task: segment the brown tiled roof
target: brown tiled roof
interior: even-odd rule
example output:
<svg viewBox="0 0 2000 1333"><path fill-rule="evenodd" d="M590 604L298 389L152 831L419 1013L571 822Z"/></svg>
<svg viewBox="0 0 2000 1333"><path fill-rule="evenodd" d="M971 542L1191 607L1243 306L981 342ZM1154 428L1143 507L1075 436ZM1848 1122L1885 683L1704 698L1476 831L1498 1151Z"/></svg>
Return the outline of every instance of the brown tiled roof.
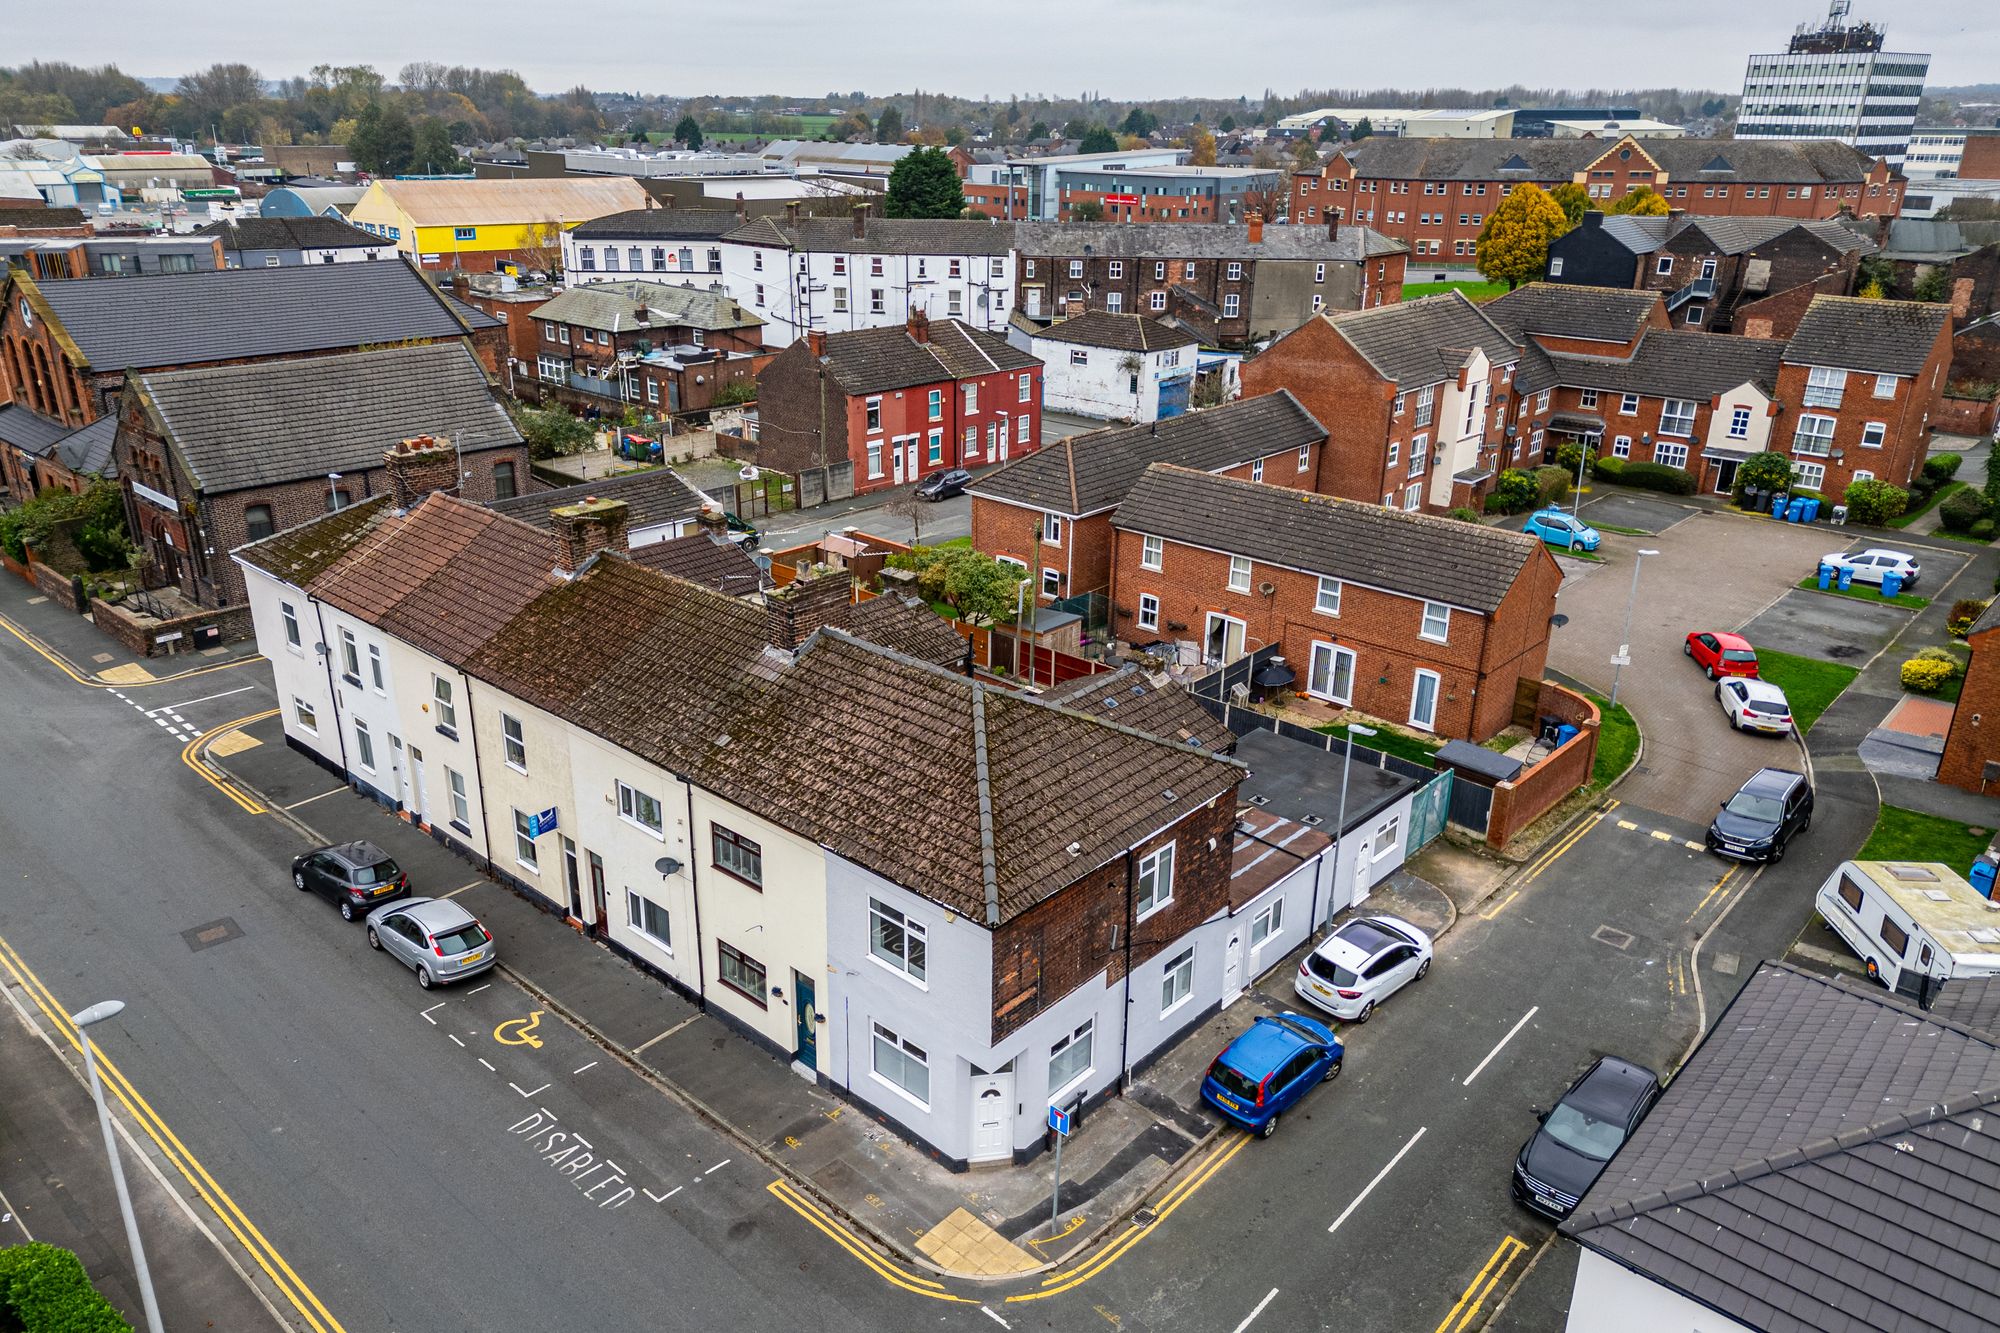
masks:
<svg viewBox="0 0 2000 1333"><path fill-rule="evenodd" d="M998 337L973 328L956 319L930 322L927 342L918 342L904 325L831 334L826 337L825 359L835 381L849 394L873 393L1004 371L1030 370L1042 363Z"/></svg>
<svg viewBox="0 0 2000 1333"><path fill-rule="evenodd" d="M738 543L698 531L677 538L634 547L627 554L633 563L734 596L750 594L770 585L770 578Z"/></svg>
<svg viewBox="0 0 2000 1333"><path fill-rule="evenodd" d="M1942 304L1815 295L1783 354L1787 364L1831 367L1873 373L1912 376L1922 372L1940 333L1949 326L1950 308Z"/></svg>
<svg viewBox="0 0 2000 1333"><path fill-rule="evenodd" d="M1234 750L1236 739L1232 732L1200 706L1186 690L1171 682L1156 683L1135 666L1076 679L1045 689L1040 697L1064 707L1131 727L1177 744L1224 753Z"/></svg>
<svg viewBox="0 0 2000 1333"><path fill-rule="evenodd" d="M1093 310L1056 323L1037 333L1037 337L1068 344L1144 352L1199 345L1199 339L1192 334L1143 315Z"/></svg>
<svg viewBox="0 0 2000 1333"><path fill-rule="evenodd" d="M385 494L364 499L330 515L326 515L235 549L232 553L237 559L294 586L303 587L366 539L389 511L389 496Z"/></svg>
<svg viewBox="0 0 2000 1333"><path fill-rule="evenodd" d="M894 592L850 605L843 627L856 637L938 666L952 667L964 661L968 641L923 601Z"/></svg>

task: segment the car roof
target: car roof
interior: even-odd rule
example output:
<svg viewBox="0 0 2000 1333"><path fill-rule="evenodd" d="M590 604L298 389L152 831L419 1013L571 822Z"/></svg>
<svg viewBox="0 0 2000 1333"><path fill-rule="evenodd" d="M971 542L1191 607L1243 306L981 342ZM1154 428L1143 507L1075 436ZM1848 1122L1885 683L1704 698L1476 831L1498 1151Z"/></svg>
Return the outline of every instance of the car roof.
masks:
<svg viewBox="0 0 2000 1333"><path fill-rule="evenodd" d="M1780 701L1786 701L1782 688L1768 681L1754 677L1736 677L1730 683L1732 688L1743 689L1747 698Z"/></svg>
<svg viewBox="0 0 2000 1333"><path fill-rule="evenodd" d="M441 899L420 898L412 900L405 906L404 913L433 933L442 930L449 930L477 920L470 913L455 903Z"/></svg>
<svg viewBox="0 0 2000 1333"><path fill-rule="evenodd" d="M1729 632L1719 631L1710 631L1711 635L1721 647L1737 649L1750 649L1751 645L1748 639L1741 635Z"/></svg>
<svg viewBox="0 0 2000 1333"><path fill-rule="evenodd" d="M1340 940L1349 944L1367 957L1372 957L1385 949L1398 945L1416 943L1389 921L1378 918L1362 917L1349 920L1338 927L1328 941Z"/></svg>
<svg viewBox="0 0 2000 1333"><path fill-rule="evenodd" d="M1573 1087L1563 1100L1599 1109L1628 1112L1659 1080L1649 1068L1609 1055L1601 1058Z"/></svg>
<svg viewBox="0 0 2000 1333"><path fill-rule="evenodd" d="M1222 1053L1227 1063L1243 1074L1260 1078L1276 1070L1287 1060L1311 1044L1321 1044L1317 1038L1310 1044L1291 1024L1302 1021L1296 1016L1260 1015L1251 1027L1235 1038Z"/></svg>
<svg viewBox="0 0 2000 1333"><path fill-rule="evenodd" d="M351 866L368 866L392 859L386 852L367 840L358 840L326 847L322 851Z"/></svg>
<svg viewBox="0 0 2000 1333"><path fill-rule="evenodd" d="M1795 783L1803 780L1804 775L1794 771L1767 766L1754 774L1741 786L1740 791L1762 794L1781 794L1790 790Z"/></svg>

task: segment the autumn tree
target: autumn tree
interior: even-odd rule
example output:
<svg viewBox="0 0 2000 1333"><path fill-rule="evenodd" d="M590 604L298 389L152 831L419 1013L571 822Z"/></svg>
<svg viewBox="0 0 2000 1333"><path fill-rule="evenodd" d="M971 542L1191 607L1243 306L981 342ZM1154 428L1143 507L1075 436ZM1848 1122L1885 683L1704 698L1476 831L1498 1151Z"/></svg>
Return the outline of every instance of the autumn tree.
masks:
<svg viewBox="0 0 2000 1333"><path fill-rule="evenodd" d="M1613 203L1610 212L1614 214L1640 216L1667 216L1671 211L1667 201L1648 185L1639 185Z"/></svg>
<svg viewBox="0 0 2000 1333"><path fill-rule="evenodd" d="M1584 187L1573 182L1563 182L1549 192L1551 199L1563 209L1566 219L1565 231L1570 230L1580 225L1584 216L1594 206Z"/></svg>
<svg viewBox="0 0 2000 1333"><path fill-rule="evenodd" d="M1321 165L1320 157L1310 137L1302 137L1294 146L1292 154L1292 170L1306 172L1317 171Z"/></svg>
<svg viewBox="0 0 2000 1333"><path fill-rule="evenodd" d="M692 114L685 114L674 128L674 139L692 151L700 151L704 142L704 136L698 121Z"/></svg>
<svg viewBox="0 0 2000 1333"><path fill-rule="evenodd" d="M1490 281L1507 283L1510 291L1522 282L1539 278L1546 269L1549 243L1565 231L1567 219L1562 207L1545 191L1533 183L1521 183L1501 201L1482 226L1475 248L1477 270Z"/></svg>
<svg viewBox="0 0 2000 1333"><path fill-rule="evenodd" d="M957 169L949 155L939 148L926 147L915 149L903 156L891 171L885 197L885 216L892 218L956 219L964 213L965 202Z"/></svg>
<svg viewBox="0 0 2000 1333"><path fill-rule="evenodd" d="M1190 138L1190 164L1198 166L1212 166L1216 164L1217 148L1215 137L1202 127L1198 125L1193 128Z"/></svg>

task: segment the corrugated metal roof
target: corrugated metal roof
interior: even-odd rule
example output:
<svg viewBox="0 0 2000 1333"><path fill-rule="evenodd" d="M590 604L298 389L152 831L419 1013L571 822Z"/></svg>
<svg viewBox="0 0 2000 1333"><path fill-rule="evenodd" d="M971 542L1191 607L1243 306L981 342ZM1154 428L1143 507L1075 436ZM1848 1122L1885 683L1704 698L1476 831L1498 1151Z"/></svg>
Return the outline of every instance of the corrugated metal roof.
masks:
<svg viewBox="0 0 2000 1333"><path fill-rule="evenodd" d="M416 226L470 226L558 222L569 224L646 206L649 198L636 179L609 177L494 180L377 180L369 189L380 192Z"/></svg>

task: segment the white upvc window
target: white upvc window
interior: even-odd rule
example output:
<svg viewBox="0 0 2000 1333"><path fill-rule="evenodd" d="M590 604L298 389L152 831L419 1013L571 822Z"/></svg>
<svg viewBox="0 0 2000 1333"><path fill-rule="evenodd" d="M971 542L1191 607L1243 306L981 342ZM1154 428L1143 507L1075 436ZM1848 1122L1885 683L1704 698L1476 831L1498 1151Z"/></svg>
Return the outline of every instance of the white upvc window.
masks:
<svg viewBox="0 0 2000 1333"><path fill-rule="evenodd" d="M1792 453L1814 457L1824 457L1830 454L1837 423L1835 417L1813 414L1803 414L1798 419L1792 449Z"/></svg>
<svg viewBox="0 0 2000 1333"><path fill-rule="evenodd" d="M313 735L318 735L316 709L305 700L295 696L293 700L294 720L300 728Z"/></svg>
<svg viewBox="0 0 2000 1333"><path fill-rule="evenodd" d="M1164 1017L1191 999L1194 964L1194 947L1190 946L1166 962L1163 969L1161 995L1161 1014Z"/></svg>
<svg viewBox="0 0 2000 1333"><path fill-rule="evenodd" d="M1629 435L1619 435L1614 438L1612 449L1613 456L1622 459L1630 458L1632 439Z"/></svg>
<svg viewBox="0 0 2000 1333"><path fill-rule="evenodd" d="M1629 416L1638 414L1640 403L1640 394L1628 392L1622 394L1619 409L1619 414Z"/></svg>
<svg viewBox="0 0 2000 1333"><path fill-rule="evenodd" d="M1895 398L1898 377L1892 374L1878 374L1875 378L1873 396L1882 399L1891 399Z"/></svg>
<svg viewBox="0 0 2000 1333"><path fill-rule="evenodd" d="M538 849L532 831L533 826L529 814L513 808L512 813L516 847L516 863L539 874Z"/></svg>
<svg viewBox="0 0 2000 1333"><path fill-rule="evenodd" d="M926 1050L901 1037L894 1031L877 1022L872 1024L872 1052L871 1069L874 1077L928 1110L929 1104L929 1070Z"/></svg>
<svg viewBox="0 0 2000 1333"><path fill-rule="evenodd" d="M1018 401L1024 403L1031 401L1032 389L1032 375L1028 373L1023 373L1018 376Z"/></svg>
<svg viewBox="0 0 2000 1333"><path fill-rule="evenodd" d="M1323 642L1315 642L1311 645L1307 691L1310 695L1343 705L1351 703L1357 654L1350 649Z"/></svg>
<svg viewBox="0 0 2000 1333"><path fill-rule="evenodd" d="M1667 466L1685 468L1688 459L1689 447L1686 443L1663 442L1655 444L1653 454L1653 462Z"/></svg>
<svg viewBox="0 0 2000 1333"><path fill-rule="evenodd" d="M628 927L645 936L671 953L671 928L667 909L636 892L628 889L626 895Z"/></svg>
<svg viewBox="0 0 2000 1333"><path fill-rule="evenodd" d="M1170 842L1141 858L1138 864L1136 919L1141 920L1172 902L1175 843Z"/></svg>
<svg viewBox="0 0 2000 1333"><path fill-rule="evenodd" d="M470 833L469 800L466 782L463 774L454 768L445 767L451 822L462 831Z"/></svg>
<svg viewBox="0 0 2000 1333"><path fill-rule="evenodd" d="M1794 489L1819 490L1823 485L1825 473L1825 465L1815 462L1794 462Z"/></svg>
<svg viewBox="0 0 2000 1333"><path fill-rule="evenodd" d="M1308 443L1300 446L1298 450L1296 469L1299 472L1309 471L1312 445Z"/></svg>
<svg viewBox="0 0 2000 1333"><path fill-rule="evenodd" d="M1042 539L1045 544L1059 546L1063 538L1064 519L1059 515L1051 512L1043 514Z"/></svg>
<svg viewBox="0 0 2000 1333"><path fill-rule="evenodd" d="M1728 434L1731 439L1748 439L1750 427L1753 416L1751 408L1747 406L1736 406L1732 410Z"/></svg>
<svg viewBox="0 0 2000 1333"><path fill-rule="evenodd" d="M1250 937L1250 946L1254 949L1282 929L1284 900L1280 897L1274 899L1253 916Z"/></svg>
<svg viewBox="0 0 2000 1333"><path fill-rule="evenodd" d="M1586 409L1594 409L1598 406L1599 392L1594 389L1581 389L1579 393L1579 407Z"/></svg>
<svg viewBox="0 0 2000 1333"><path fill-rule="evenodd" d="M1442 643L1448 640L1450 613L1449 607L1439 603L1426 601L1424 605L1420 630L1420 637Z"/></svg>
<svg viewBox="0 0 2000 1333"><path fill-rule="evenodd" d="M620 817L627 822L644 829L655 836L663 836L662 807L658 799L621 781L616 781L617 805Z"/></svg>
<svg viewBox="0 0 2000 1333"><path fill-rule="evenodd" d="M869 902L870 912L870 955L886 966L921 984L926 978L927 931L922 924L911 920L901 911L872 897Z"/></svg>
<svg viewBox="0 0 2000 1333"><path fill-rule="evenodd" d="M1229 261L1226 266L1226 280L1235 281L1241 280L1243 273L1243 267L1241 261Z"/></svg>
<svg viewBox="0 0 2000 1333"><path fill-rule="evenodd" d="M523 727L520 719L503 712L500 716L505 761L508 767L525 774L528 770Z"/></svg>
<svg viewBox="0 0 2000 1333"><path fill-rule="evenodd" d="M1425 730L1434 730L1441 677L1437 672L1425 669L1417 669L1414 674L1412 701L1409 719L1410 724Z"/></svg>
<svg viewBox="0 0 2000 1333"><path fill-rule="evenodd" d="M1141 568L1158 572L1163 566L1163 554L1164 542L1162 537L1154 535L1142 535L1142 547L1140 561Z"/></svg>
<svg viewBox="0 0 2000 1333"><path fill-rule="evenodd" d="M1225 295L1223 301L1223 314L1225 318L1236 318L1240 311L1240 298L1238 294L1233 292Z"/></svg>
<svg viewBox="0 0 2000 1333"><path fill-rule="evenodd" d="M1264 477L1264 460L1260 458L1252 461L1251 480L1261 482Z"/></svg>
<svg viewBox="0 0 2000 1333"><path fill-rule="evenodd" d="M1860 440L1861 447L1882 448L1886 439L1886 423L1878 421L1865 422Z"/></svg>
<svg viewBox="0 0 2000 1333"><path fill-rule="evenodd" d="M340 630L340 647L343 679L352 685L358 687L362 684L360 673L360 664L358 642L352 631L344 628Z"/></svg>
<svg viewBox="0 0 2000 1333"><path fill-rule="evenodd" d="M1836 408L1841 405L1847 373L1844 369L1830 367L1812 366L1809 370L1807 388L1803 397L1803 406Z"/></svg>
<svg viewBox="0 0 2000 1333"><path fill-rule="evenodd" d="M433 674L433 701L435 712L435 724L438 729L456 739L456 714L452 681Z"/></svg>
<svg viewBox="0 0 2000 1333"><path fill-rule="evenodd" d="M1094 1046L1094 1019L1086 1021L1051 1046L1048 1080L1048 1094L1051 1102L1092 1071Z"/></svg>
<svg viewBox="0 0 2000 1333"><path fill-rule="evenodd" d="M1315 610L1322 613L1339 616L1341 607L1342 584L1339 580L1321 575L1317 581Z"/></svg>
<svg viewBox="0 0 2000 1333"><path fill-rule="evenodd" d="M1252 573L1252 561L1246 556L1230 556L1226 586L1230 591L1247 592L1250 588Z"/></svg>
<svg viewBox="0 0 2000 1333"><path fill-rule="evenodd" d="M281 613L286 641L289 647L296 649L302 648L302 637L299 623L295 609L291 603L281 601Z"/></svg>
<svg viewBox="0 0 2000 1333"><path fill-rule="evenodd" d="M1661 435L1681 437L1691 437L1695 427L1696 404L1693 400L1667 399L1663 404L1659 426Z"/></svg>
<svg viewBox="0 0 2000 1333"><path fill-rule="evenodd" d="M1137 624L1140 629L1157 631L1159 624L1160 603L1158 597L1149 593L1139 595L1137 611Z"/></svg>

